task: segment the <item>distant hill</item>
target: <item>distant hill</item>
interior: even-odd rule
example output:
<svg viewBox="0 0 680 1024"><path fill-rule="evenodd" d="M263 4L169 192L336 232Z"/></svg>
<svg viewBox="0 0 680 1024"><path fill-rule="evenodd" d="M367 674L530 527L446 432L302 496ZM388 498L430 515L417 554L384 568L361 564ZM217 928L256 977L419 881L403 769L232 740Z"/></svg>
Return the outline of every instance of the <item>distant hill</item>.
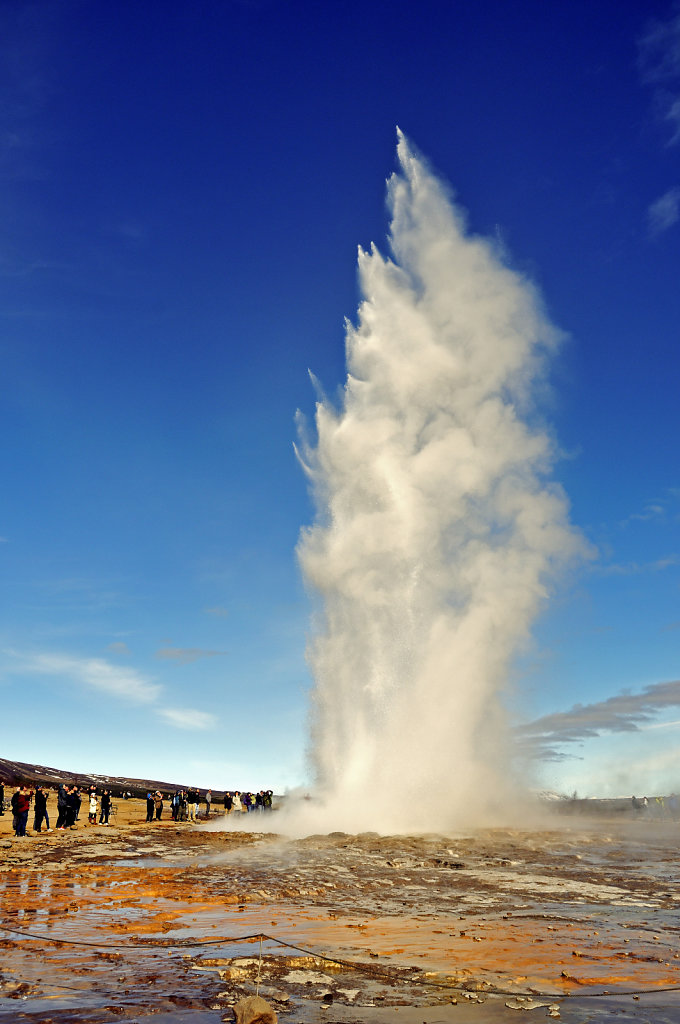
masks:
<svg viewBox="0 0 680 1024"><path fill-rule="evenodd" d="M186 783L179 783L155 780L120 777L74 772L38 765L13 761L0 758L0 779L6 787L22 784L34 785L39 784L56 787L61 783L76 784L84 788L88 788L93 785L101 789L108 788L118 795L128 790L134 797L144 797L149 790L167 793L186 787ZM223 798L223 792L213 790L213 798L216 803ZM200 790L201 794L205 795L206 790Z"/></svg>

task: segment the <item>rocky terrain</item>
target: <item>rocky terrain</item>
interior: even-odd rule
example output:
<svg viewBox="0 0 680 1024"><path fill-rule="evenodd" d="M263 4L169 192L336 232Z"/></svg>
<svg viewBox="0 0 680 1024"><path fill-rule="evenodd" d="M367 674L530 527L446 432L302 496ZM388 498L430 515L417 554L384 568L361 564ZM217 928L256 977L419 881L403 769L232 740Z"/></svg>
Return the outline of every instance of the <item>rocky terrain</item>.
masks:
<svg viewBox="0 0 680 1024"><path fill-rule="evenodd" d="M0 1017L45 1023L155 1020L167 1024L231 1021L233 1004L246 993L264 994L283 1021L424 1022L520 1020L526 1013L576 1022L618 1017L659 1022L680 1020L680 1005L673 990L680 985L680 871L674 823L522 831L496 830L451 836L318 835L291 842L275 835L161 821L146 825L143 801L127 801L112 829L80 825L75 831L11 839L4 825L0 845L4 869L0 878Z"/></svg>

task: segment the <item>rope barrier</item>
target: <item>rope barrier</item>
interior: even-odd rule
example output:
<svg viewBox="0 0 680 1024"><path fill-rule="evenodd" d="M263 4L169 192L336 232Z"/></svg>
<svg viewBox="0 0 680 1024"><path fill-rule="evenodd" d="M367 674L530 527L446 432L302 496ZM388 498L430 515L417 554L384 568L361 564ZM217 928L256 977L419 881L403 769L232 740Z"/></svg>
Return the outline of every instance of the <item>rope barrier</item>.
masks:
<svg viewBox="0 0 680 1024"><path fill-rule="evenodd" d="M0 930L9 933L52 943L106 949L174 949L197 948L260 941L260 958L262 941L268 941L325 962L381 977L387 981L402 980L400 968L393 968L333 957L292 943L284 939L264 933L255 933L246 935L203 940L137 943L105 943L54 937L10 928L0 923ZM572 997L574 993L547 993L534 990L508 990L490 985L480 989L471 989L464 984L454 984L429 978L414 980L414 984L443 990L489 996L522 997L555 1001ZM680 992L680 985L651 988L578 993L578 998L587 999L610 997L640 996Z"/></svg>

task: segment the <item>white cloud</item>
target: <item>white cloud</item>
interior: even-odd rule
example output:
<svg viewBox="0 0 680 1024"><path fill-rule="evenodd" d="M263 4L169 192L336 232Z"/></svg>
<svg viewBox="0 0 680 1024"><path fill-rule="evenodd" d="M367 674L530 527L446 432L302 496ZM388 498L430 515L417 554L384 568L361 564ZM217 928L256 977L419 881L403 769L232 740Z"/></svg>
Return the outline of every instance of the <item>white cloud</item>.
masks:
<svg viewBox="0 0 680 1024"><path fill-rule="evenodd" d="M643 81L654 87L654 101L662 120L671 124L674 128L668 145L676 144L680 139L680 14L676 14L666 21L655 20L650 23L646 31L639 41L639 65Z"/></svg>
<svg viewBox="0 0 680 1024"><path fill-rule="evenodd" d="M680 219L680 187L673 187L651 204L648 210L648 226L651 236L657 236L675 225ZM680 100L678 100L678 110L680 116Z"/></svg>
<svg viewBox="0 0 680 1024"><path fill-rule="evenodd" d="M672 145L680 139L680 96L671 102L665 116L665 120L669 122L672 127L672 133L670 143Z"/></svg>
<svg viewBox="0 0 680 1024"><path fill-rule="evenodd" d="M158 705L151 708L160 719L177 728L188 730L206 730L214 727L218 719L213 714L189 708L168 708L161 706L161 701L165 699L163 687L150 678L131 668L116 666L101 658L85 658L53 653L46 653L26 656L11 650L5 650L3 654L12 659L12 670L17 673L57 677L115 697L130 703L140 705ZM112 644L111 647L127 647L123 644Z"/></svg>
<svg viewBox="0 0 680 1024"><path fill-rule="evenodd" d="M215 716L210 713L188 708L166 708L158 710L157 715L168 723L179 728L189 730L207 730L213 728L217 721Z"/></svg>
<svg viewBox="0 0 680 1024"><path fill-rule="evenodd" d="M640 40L640 64L644 80L651 83L672 81L680 77L680 13L666 21L653 20Z"/></svg>
<svg viewBox="0 0 680 1024"><path fill-rule="evenodd" d="M41 675L50 675L72 679L85 686L139 704L149 704L158 700L163 688L134 669L112 665L103 659L93 658L80 658L57 654L40 654L23 659L19 667L23 671Z"/></svg>
<svg viewBox="0 0 680 1024"><path fill-rule="evenodd" d="M225 618L229 616L229 611L227 608L220 606L213 606L215 607L205 608L204 613L212 616Z"/></svg>
<svg viewBox="0 0 680 1024"><path fill-rule="evenodd" d="M628 521L634 520L645 521L651 520L663 515L665 511L664 505L651 503L646 505L642 512L631 514Z"/></svg>

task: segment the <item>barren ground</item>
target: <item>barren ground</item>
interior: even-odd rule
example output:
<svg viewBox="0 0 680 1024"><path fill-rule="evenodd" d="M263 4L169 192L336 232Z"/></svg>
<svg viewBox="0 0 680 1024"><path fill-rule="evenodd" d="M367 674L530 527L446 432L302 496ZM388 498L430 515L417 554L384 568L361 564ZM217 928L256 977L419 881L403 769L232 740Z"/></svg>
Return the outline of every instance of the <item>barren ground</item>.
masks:
<svg viewBox="0 0 680 1024"><path fill-rule="evenodd" d="M680 969L680 863L676 822L593 823L535 831L493 830L458 835L394 836L330 834L293 841L263 833L223 831L166 820L146 825L144 801L119 801L113 827L87 826L84 813L75 830L11 838L11 813L0 818L0 926L0 1017L43 1024L137 1022L150 1017L159 1024L201 1024L232 1019L231 1007L241 995L259 990L285 1022L473 1022L560 1019L571 1022L617 1020L680 1021ZM257 816L262 828L276 828L277 814Z"/></svg>

